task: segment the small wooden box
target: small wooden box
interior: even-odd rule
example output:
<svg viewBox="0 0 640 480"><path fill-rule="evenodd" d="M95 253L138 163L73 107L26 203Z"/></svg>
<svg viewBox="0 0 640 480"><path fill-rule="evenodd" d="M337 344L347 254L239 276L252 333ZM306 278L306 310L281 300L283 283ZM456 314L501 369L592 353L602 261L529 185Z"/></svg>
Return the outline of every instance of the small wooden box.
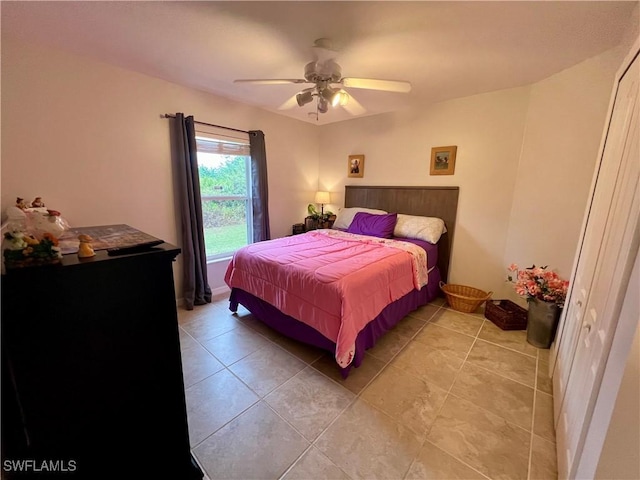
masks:
<svg viewBox="0 0 640 480"><path fill-rule="evenodd" d="M484 316L496 325L503 330L525 330L527 327L527 310L514 303L509 300L488 300L485 305L485 312Z"/></svg>

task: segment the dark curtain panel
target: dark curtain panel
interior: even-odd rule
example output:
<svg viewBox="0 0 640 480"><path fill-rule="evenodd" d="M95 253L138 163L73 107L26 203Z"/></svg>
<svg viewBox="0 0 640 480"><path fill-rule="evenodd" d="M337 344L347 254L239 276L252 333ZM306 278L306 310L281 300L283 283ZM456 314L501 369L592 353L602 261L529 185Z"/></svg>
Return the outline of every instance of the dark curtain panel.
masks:
<svg viewBox="0 0 640 480"><path fill-rule="evenodd" d="M175 120L175 130L177 150L175 170L178 176L177 180L182 230L183 293L185 306L188 310L192 310L195 305L202 305L211 302L212 293L208 284L205 246L203 228L202 208L197 159L197 150L195 137L194 120L192 116L184 117L183 113L177 113Z"/></svg>
<svg viewBox="0 0 640 480"><path fill-rule="evenodd" d="M265 143L263 131L249 131L250 150L252 170L253 225L253 241L257 242L270 239L270 234L268 204L267 168Z"/></svg>

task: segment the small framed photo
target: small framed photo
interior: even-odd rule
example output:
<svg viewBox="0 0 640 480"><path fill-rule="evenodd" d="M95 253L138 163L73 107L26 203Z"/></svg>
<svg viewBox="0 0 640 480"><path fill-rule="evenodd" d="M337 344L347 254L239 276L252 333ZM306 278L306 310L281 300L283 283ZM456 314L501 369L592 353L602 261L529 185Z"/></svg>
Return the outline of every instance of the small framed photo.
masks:
<svg viewBox="0 0 640 480"><path fill-rule="evenodd" d="M364 173L364 167L365 155L350 155L348 158L348 177L362 178Z"/></svg>
<svg viewBox="0 0 640 480"><path fill-rule="evenodd" d="M454 175L457 146L445 146L443 147L433 147L431 151L431 156L430 175Z"/></svg>

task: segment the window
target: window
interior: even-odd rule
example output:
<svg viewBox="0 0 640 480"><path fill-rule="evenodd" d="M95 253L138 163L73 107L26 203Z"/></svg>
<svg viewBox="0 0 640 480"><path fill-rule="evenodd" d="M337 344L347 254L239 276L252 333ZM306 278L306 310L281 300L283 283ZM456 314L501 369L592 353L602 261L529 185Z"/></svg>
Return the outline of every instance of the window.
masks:
<svg viewBox="0 0 640 480"><path fill-rule="evenodd" d="M206 254L209 261L230 256L239 248L252 242L251 160L248 139L197 131L196 140L198 155L198 165L203 215Z"/></svg>

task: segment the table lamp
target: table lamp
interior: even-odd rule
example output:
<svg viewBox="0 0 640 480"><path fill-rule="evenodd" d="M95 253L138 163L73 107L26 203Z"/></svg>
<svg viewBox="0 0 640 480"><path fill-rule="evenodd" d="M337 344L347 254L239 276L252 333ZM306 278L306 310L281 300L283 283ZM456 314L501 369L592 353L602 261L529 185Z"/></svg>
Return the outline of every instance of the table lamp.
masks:
<svg viewBox="0 0 640 480"><path fill-rule="evenodd" d="M330 193L325 191L318 191L315 195L315 203L320 204L321 206L321 214L323 217L324 213L323 211L324 205L330 203Z"/></svg>

